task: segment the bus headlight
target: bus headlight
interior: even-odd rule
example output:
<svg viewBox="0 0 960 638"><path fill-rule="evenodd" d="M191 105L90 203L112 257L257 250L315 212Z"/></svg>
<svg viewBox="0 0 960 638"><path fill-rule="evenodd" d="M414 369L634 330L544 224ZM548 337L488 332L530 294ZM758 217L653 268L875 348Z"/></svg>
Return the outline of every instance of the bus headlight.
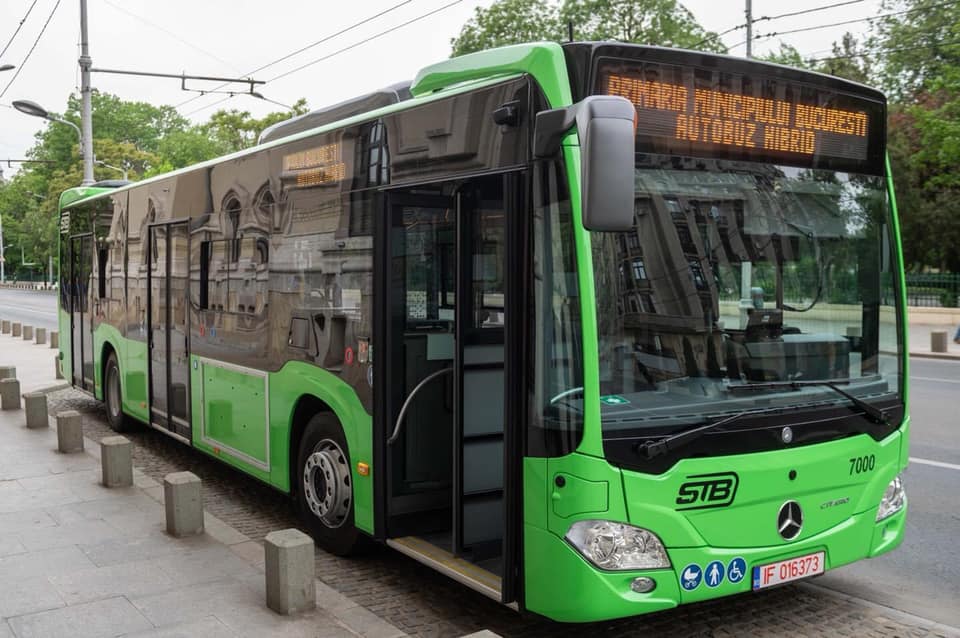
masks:
<svg viewBox="0 0 960 638"><path fill-rule="evenodd" d="M876 521L878 522L887 518L901 510L905 503L905 492L901 476L897 475L890 483L887 487L882 498L877 512Z"/></svg>
<svg viewBox="0 0 960 638"><path fill-rule="evenodd" d="M602 569L611 570L623 570L669 568L671 564L662 542L655 534L645 529L626 524L602 520L582 520L574 523L565 535L566 540L593 564Z"/></svg>

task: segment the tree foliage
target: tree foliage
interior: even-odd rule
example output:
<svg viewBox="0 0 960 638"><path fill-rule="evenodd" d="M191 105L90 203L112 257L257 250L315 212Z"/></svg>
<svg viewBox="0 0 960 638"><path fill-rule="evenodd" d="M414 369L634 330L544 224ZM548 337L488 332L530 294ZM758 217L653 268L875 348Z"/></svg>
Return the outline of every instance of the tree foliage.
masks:
<svg viewBox="0 0 960 638"><path fill-rule="evenodd" d="M674 0L500 0L487 8L477 8L474 15L463 27L458 37L452 40L453 55L457 56L489 48L533 41L566 41L572 29L574 39L602 41L610 40L716 51L726 51L716 34L705 30L687 9Z"/></svg>

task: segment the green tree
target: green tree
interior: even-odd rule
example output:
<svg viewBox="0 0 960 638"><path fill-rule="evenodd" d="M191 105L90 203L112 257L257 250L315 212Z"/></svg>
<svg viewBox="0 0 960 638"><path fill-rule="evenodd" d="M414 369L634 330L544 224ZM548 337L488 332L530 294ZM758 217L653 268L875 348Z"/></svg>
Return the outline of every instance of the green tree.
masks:
<svg viewBox="0 0 960 638"><path fill-rule="evenodd" d="M214 113L208 122L199 127L199 132L208 136L220 154L238 151L254 145L260 133L273 124L307 112L306 100L301 98L294 104L292 112L277 112L271 113L262 118L253 118L248 111L230 110L221 110Z"/></svg>
<svg viewBox="0 0 960 638"><path fill-rule="evenodd" d="M897 101L910 102L929 87L931 83L950 74L960 63L960 3L948 3L941 0L884 0L880 14L893 14L876 21L875 32L869 43L870 49L877 53L879 84Z"/></svg>
<svg viewBox="0 0 960 638"><path fill-rule="evenodd" d="M929 0L885 0L882 13L897 13L878 20L868 47L876 53L876 80L891 98L888 132L888 145L898 197L906 265L915 270L930 268L960 272L960 176L956 173L960 160L960 11L960 4Z"/></svg>
<svg viewBox="0 0 960 638"><path fill-rule="evenodd" d="M576 40L614 40L655 45L680 47L725 52L726 49L715 33L705 30L687 9L674 0L500 0L487 8L477 8L473 17L464 25L458 37L452 40L453 55L457 56L494 47L533 41L560 41L568 39L568 31L571 26Z"/></svg>

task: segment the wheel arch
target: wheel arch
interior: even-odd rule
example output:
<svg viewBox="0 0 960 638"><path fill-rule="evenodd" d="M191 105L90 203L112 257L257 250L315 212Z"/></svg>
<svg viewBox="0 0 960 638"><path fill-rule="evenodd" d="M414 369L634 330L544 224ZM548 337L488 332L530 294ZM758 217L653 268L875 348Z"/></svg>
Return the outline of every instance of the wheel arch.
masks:
<svg viewBox="0 0 960 638"><path fill-rule="evenodd" d="M101 345L99 365L97 367L99 374L99 378L95 384L95 396L99 401L104 401L106 397L105 393L106 371L107 363L111 354L116 358L118 367L120 366L120 357L118 348L108 339L105 339ZM124 382L123 375L121 372L119 379L122 398L124 390ZM123 402L121 398L121 408Z"/></svg>
<svg viewBox="0 0 960 638"><path fill-rule="evenodd" d="M320 413L327 413L333 415L343 427L343 420L331 406L328 402L318 397L314 394L303 393L296 401L292 410L288 443L288 463L290 494L295 495L298 483L296 479L297 469L297 457L300 441L308 423L313 416ZM351 454L348 448L347 453Z"/></svg>
<svg viewBox="0 0 960 638"><path fill-rule="evenodd" d="M287 471L274 477L276 486L295 496L299 443L309 421L317 413L327 413L338 420L347 446L345 451L350 459L354 501L355 525L368 534L373 534L373 474L376 470L373 460L373 417L365 408L353 387L329 372L302 362L288 362L276 376L271 377L272 400L284 406L281 421L286 429L284 440L278 442L278 449L286 444L285 454L278 452L277 462L287 461ZM361 462L364 466L364 474L360 474ZM281 485L281 480L288 485Z"/></svg>

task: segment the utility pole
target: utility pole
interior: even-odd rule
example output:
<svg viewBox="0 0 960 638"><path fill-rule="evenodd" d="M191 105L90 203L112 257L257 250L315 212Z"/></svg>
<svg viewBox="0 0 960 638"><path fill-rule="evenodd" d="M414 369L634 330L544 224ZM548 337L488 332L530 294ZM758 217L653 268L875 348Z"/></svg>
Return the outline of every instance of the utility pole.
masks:
<svg viewBox="0 0 960 638"><path fill-rule="evenodd" d="M746 0L745 16L746 30L746 58L752 58L753 23L752 12L752 0Z"/></svg>
<svg viewBox="0 0 960 638"><path fill-rule="evenodd" d="M81 153L83 161L83 180L80 185L90 185L94 183L94 159L92 133L92 106L90 72L92 65L92 60L89 54L87 14L87 0L80 0L81 44L81 54L79 60L81 75Z"/></svg>

